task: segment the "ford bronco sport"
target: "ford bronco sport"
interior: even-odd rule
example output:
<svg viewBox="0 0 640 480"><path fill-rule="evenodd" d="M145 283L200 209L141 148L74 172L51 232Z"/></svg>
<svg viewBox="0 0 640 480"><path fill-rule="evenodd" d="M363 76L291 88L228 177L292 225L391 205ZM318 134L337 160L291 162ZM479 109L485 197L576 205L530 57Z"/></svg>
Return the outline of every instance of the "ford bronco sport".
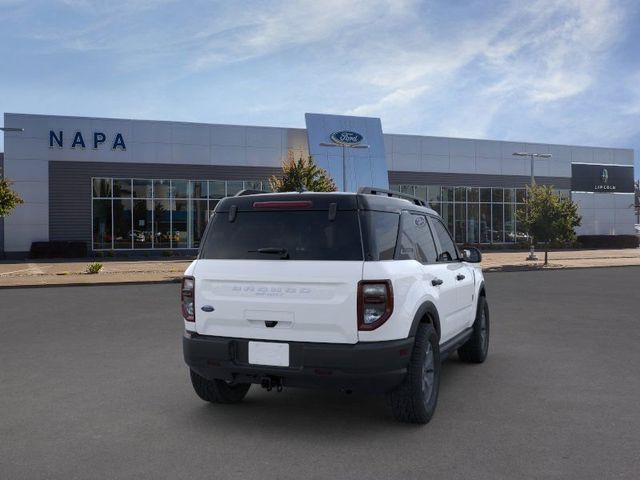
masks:
<svg viewBox="0 0 640 480"><path fill-rule="evenodd" d="M259 384L268 389L287 387L325 387L343 390L386 393L394 416L401 421L426 424L434 413L437 401L442 360L455 349L462 361L480 363L486 359L489 341L489 313L482 271L478 267L480 252L471 248L460 253L440 217L421 200L396 193L368 188L355 193L299 193L241 194L220 200L206 229L198 257L186 270L180 290L185 330L183 340L184 356L196 394L206 401L217 403L241 402L252 384Z"/></svg>

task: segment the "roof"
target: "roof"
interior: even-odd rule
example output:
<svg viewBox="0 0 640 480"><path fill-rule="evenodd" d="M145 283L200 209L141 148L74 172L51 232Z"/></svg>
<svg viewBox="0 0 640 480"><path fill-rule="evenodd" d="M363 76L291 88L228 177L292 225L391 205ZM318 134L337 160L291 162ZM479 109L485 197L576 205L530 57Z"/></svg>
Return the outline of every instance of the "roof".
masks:
<svg viewBox="0 0 640 480"><path fill-rule="evenodd" d="M303 192L265 193L230 197L223 198L216 208L216 212L227 212L234 206L239 211L254 211L256 203L262 203L264 210L281 210L284 206L268 205L269 202L289 202L302 201L309 202L307 206L292 205L291 209L329 210L331 204L336 204L336 210L366 210L385 211L397 213L406 210L418 211L438 216L437 212L427 207L417 205L412 201L402 198L362 193L344 192Z"/></svg>

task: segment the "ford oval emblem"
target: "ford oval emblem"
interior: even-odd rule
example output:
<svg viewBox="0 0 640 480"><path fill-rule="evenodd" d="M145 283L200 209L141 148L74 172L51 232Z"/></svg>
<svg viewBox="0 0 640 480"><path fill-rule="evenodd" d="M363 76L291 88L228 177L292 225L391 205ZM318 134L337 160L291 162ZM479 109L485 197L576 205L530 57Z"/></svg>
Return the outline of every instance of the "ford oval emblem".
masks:
<svg viewBox="0 0 640 480"><path fill-rule="evenodd" d="M331 133L330 138L334 143L341 145L356 145L362 142L364 136L356 132L344 130L345 131L340 131Z"/></svg>

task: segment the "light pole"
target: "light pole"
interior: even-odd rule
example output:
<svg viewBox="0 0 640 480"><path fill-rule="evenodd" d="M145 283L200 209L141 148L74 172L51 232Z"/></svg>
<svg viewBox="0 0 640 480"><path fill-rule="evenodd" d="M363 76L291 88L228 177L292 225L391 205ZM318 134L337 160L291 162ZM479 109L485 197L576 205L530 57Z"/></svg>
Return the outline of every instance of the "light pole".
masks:
<svg viewBox="0 0 640 480"><path fill-rule="evenodd" d="M530 159L530 184L532 188L535 184L534 171L534 158L551 158L553 154L538 153L518 152L514 152L512 156L529 157ZM539 260L535 254L533 238L530 234L530 253L526 260L530 261L534 261Z"/></svg>
<svg viewBox="0 0 640 480"><path fill-rule="evenodd" d="M0 127L0 130L4 132L23 132L24 130L24 128L9 127Z"/></svg>
<svg viewBox="0 0 640 480"><path fill-rule="evenodd" d="M370 145L360 144L333 143L320 143L320 146L331 147L342 147L342 164L343 186L343 191L346 191L346 149L349 148L363 149L370 148Z"/></svg>

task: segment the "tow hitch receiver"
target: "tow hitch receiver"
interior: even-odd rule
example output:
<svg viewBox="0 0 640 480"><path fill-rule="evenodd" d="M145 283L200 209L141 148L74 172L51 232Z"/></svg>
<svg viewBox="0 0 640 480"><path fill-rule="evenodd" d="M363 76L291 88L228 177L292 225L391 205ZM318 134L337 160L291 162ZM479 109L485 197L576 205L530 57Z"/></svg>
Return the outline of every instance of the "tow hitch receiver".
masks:
<svg viewBox="0 0 640 480"><path fill-rule="evenodd" d="M280 377L270 376L265 376L261 378L261 387L264 388L268 391L270 391L275 387L277 392L281 392L283 389L282 379Z"/></svg>

